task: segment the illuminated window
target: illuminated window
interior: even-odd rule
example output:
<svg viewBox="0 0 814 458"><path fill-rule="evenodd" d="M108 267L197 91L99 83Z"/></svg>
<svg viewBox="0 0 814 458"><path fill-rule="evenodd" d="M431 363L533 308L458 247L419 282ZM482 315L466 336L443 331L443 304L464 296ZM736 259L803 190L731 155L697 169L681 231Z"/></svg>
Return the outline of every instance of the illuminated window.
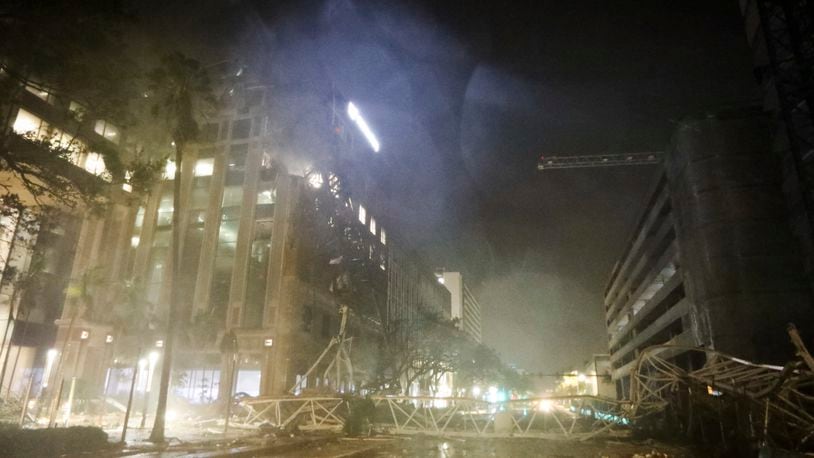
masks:
<svg viewBox="0 0 814 458"><path fill-rule="evenodd" d="M359 214L358 218L359 220L362 224L366 224L366 209L360 203L359 208Z"/></svg>
<svg viewBox="0 0 814 458"><path fill-rule="evenodd" d="M175 174L176 170L175 162L173 161L167 161L166 165L165 166L163 177L165 179L170 180L174 179Z"/></svg>
<svg viewBox="0 0 814 458"><path fill-rule="evenodd" d="M214 158L206 158L204 159L198 159L196 162L194 172L194 176L199 177L211 176L213 174L214 166Z"/></svg>
<svg viewBox="0 0 814 458"><path fill-rule="evenodd" d="M172 222L173 206L173 196L172 192L167 192L162 195L159 204L158 212L157 217L157 226L161 227L166 226L170 226Z"/></svg>
<svg viewBox="0 0 814 458"><path fill-rule="evenodd" d="M85 107L75 101L71 101L69 105L69 113L76 119L81 121L84 117L86 113Z"/></svg>
<svg viewBox="0 0 814 458"><path fill-rule="evenodd" d="M44 135L48 128L48 124L38 117L27 111L19 108L16 119L13 125L13 129L15 133L22 135L28 134L37 137Z"/></svg>
<svg viewBox="0 0 814 458"><path fill-rule="evenodd" d="M386 244L386 232L384 228L381 228L380 231L380 240L382 244Z"/></svg>
<svg viewBox="0 0 814 458"><path fill-rule="evenodd" d="M376 235L376 222L375 218L371 216L370 220L370 224L369 229L371 233L371 234Z"/></svg>
<svg viewBox="0 0 814 458"><path fill-rule="evenodd" d="M276 201L276 189L267 184L268 188L264 188L258 189L256 204L256 220L269 220L273 218L274 210L274 205Z"/></svg>
<svg viewBox="0 0 814 458"><path fill-rule="evenodd" d="M84 169L91 173L95 175L101 175L106 172L104 160L100 154L96 153L89 153L85 160Z"/></svg>
<svg viewBox="0 0 814 458"><path fill-rule="evenodd" d="M108 140L116 144L119 144L120 133L118 128L104 120L97 120L94 127L94 131L98 134L104 137Z"/></svg>

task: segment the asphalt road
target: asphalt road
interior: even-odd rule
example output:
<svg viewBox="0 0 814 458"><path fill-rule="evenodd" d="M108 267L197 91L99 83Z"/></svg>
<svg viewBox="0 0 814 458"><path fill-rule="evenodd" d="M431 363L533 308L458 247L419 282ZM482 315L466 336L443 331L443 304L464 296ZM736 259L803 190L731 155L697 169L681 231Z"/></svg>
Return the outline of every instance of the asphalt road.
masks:
<svg viewBox="0 0 814 458"><path fill-rule="evenodd" d="M523 438L491 439L442 439L416 436L405 438L341 439L334 442L305 447L296 451L278 455L266 455L289 458L330 458L367 457L381 458L410 457L444 458L453 457L531 457L564 458L590 457L603 458L666 458L693 458L705 456L684 448L652 443L640 443L611 441L597 442L558 441Z"/></svg>

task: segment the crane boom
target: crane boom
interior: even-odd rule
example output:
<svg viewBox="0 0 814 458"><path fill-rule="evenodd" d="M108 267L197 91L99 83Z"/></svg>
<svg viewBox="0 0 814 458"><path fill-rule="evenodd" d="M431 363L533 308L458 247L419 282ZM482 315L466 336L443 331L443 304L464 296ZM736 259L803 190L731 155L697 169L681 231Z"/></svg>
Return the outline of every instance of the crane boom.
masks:
<svg viewBox="0 0 814 458"><path fill-rule="evenodd" d="M582 155L566 156L540 156L537 166L538 170L581 168L635 165L643 165L656 164L661 162L663 157L663 152L659 151L652 152L625 153L617 154Z"/></svg>

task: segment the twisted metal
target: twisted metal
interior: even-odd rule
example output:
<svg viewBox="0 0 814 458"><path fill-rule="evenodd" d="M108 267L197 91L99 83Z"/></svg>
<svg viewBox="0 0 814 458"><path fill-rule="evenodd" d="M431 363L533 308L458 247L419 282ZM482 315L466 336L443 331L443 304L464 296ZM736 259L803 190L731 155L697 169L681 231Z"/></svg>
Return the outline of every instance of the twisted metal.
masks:
<svg viewBox="0 0 814 458"><path fill-rule="evenodd" d="M650 347L641 352L631 377L631 410L628 417L640 424L647 418L669 410L679 421L685 433L705 422L718 423L722 440L727 440L726 430L737 430L739 437L763 444L779 444L797 449L803 448L814 433L814 370L807 363L814 364L795 329L789 328L800 358L783 366L758 364L707 348L662 345ZM694 370L685 369L659 355L676 353L700 353L707 361L701 368Z"/></svg>

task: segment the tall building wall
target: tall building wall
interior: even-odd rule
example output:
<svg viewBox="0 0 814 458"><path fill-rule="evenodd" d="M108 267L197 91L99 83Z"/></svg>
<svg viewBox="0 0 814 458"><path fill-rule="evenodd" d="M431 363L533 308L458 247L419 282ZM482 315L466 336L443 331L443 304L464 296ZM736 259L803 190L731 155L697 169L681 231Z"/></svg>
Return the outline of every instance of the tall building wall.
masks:
<svg viewBox="0 0 814 458"><path fill-rule="evenodd" d="M481 342L482 331L481 316L481 306L469 288L460 272L443 272L439 278L443 280L443 284L450 293L451 317L459 320L459 327L477 342Z"/></svg>
<svg viewBox="0 0 814 458"><path fill-rule="evenodd" d="M481 309L480 305L466 283L463 281L463 298L462 321L462 328L471 338L477 342L481 342L482 338Z"/></svg>
<svg viewBox="0 0 814 458"><path fill-rule="evenodd" d="M375 345L385 321L397 317L411 318L419 308L449 316L449 296L419 259L401 244L396 230L390 231L385 212L350 180L341 183L326 164L303 177L289 173L289 163L277 157L268 125L268 89L255 86L235 93L232 107L227 107L203 127L203 141L190 145L182 165L180 220L181 274L173 285L170 281L170 254L173 217L173 177L170 173L145 197L102 217L90 218L84 221L71 276L102 267L110 284L133 281L142 292L143 306L152 309L161 324L168 310L170 291L178 287L184 332L179 340L175 369L187 374L188 383L177 391L197 403L204 398L221 397L228 386L220 380L228 365L218 345L227 331L234 331L240 355L235 391L268 394L284 394L311 365L340 327L339 305L351 307L348 334L356 338L354 348L367 344ZM79 372L88 375L92 367L105 367L105 361L82 356ZM347 278L339 279L335 261L347 266L355 284L348 289ZM82 348L83 355L97 352L95 338L81 345L73 342L69 349ZM99 290L99 302L110 305L119 300L116 296ZM69 312L64 312L60 321L63 336L68 334ZM212 381L205 393L192 385L204 378ZM115 337L114 354L132 343ZM351 243L353 252L338 253L334 247ZM110 332L100 327L92 332L93 337ZM312 375L306 387L315 387L319 379ZM332 228L339 224L345 232L339 237ZM90 329L94 323L82 321L83 329ZM160 341L160 331L153 338Z"/></svg>
<svg viewBox="0 0 814 458"><path fill-rule="evenodd" d="M680 123L673 136L667 162L667 172L670 183L685 283L691 301L695 328L699 342L724 352L763 362L783 362L791 352L784 326L791 321L805 327L812 322L811 299L799 250L789 228L783 194L779 160L772 151L770 118L759 113L741 112L732 115L690 120Z"/></svg>

